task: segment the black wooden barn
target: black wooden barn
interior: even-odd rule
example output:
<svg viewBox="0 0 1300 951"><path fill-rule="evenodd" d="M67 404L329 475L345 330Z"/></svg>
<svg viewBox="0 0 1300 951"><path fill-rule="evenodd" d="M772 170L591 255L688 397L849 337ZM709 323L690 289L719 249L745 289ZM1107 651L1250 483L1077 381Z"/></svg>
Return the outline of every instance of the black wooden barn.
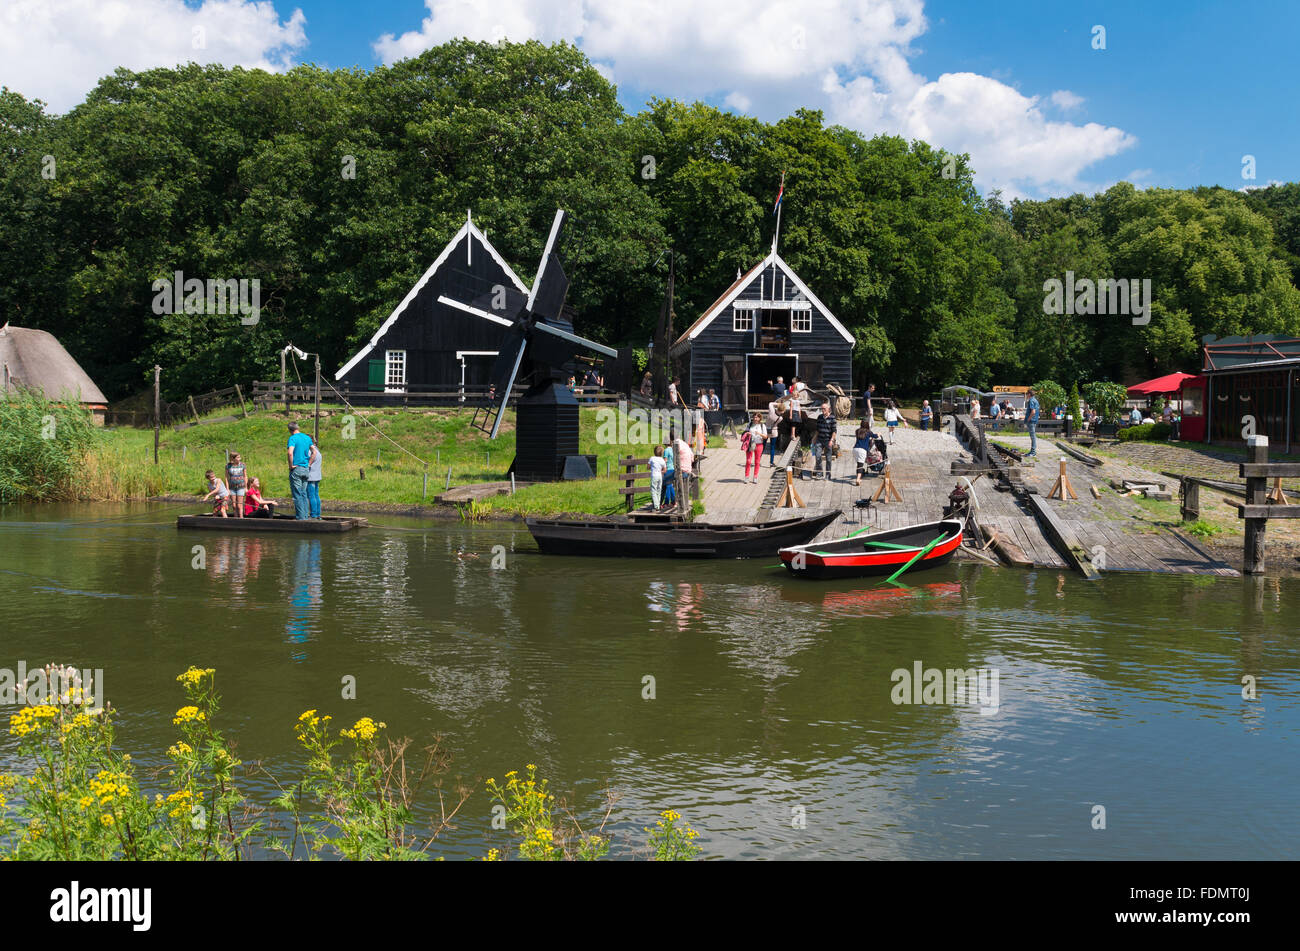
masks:
<svg viewBox="0 0 1300 951"><path fill-rule="evenodd" d="M773 397L768 381L781 376L787 385L796 374L814 391L832 382L852 394L851 357L855 339L774 250L765 259L738 278L672 345L669 352L680 372L684 399L693 407L699 389L716 389L723 410L735 415L766 408Z"/></svg>
<svg viewBox="0 0 1300 951"><path fill-rule="evenodd" d="M438 302L440 295L467 302L491 298L494 289L513 298L530 292L467 214L466 222L372 337L335 375L335 380L346 381L352 391L369 390L398 393L413 389L457 390L461 385L479 393L485 388L505 330L512 322L504 317L471 314Z"/></svg>

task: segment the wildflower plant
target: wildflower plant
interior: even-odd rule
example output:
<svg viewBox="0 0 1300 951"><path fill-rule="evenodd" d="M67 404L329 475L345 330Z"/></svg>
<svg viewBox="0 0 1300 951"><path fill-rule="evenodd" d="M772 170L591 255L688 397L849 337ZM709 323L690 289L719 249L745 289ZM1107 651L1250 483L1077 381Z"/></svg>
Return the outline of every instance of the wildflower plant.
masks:
<svg viewBox="0 0 1300 951"><path fill-rule="evenodd" d="M505 774L505 785L500 784L493 778L488 780L486 786L492 802L504 807L507 828L518 841L518 854L521 859L532 861L554 861L568 859L588 861L606 856L610 847L610 838L602 834L604 821L595 833L584 833L574 816L566 811L566 819L557 821L554 815L556 800L548 788L548 780L537 778L536 764L526 764L526 777L520 777L516 769ZM488 860L495 860L499 853L494 849L489 852Z"/></svg>
<svg viewBox="0 0 1300 951"><path fill-rule="evenodd" d="M699 836L697 831L682 822L682 814L670 809L662 812L653 829L647 828L649 835L649 846L656 861L690 861L701 855L702 849L693 842Z"/></svg>

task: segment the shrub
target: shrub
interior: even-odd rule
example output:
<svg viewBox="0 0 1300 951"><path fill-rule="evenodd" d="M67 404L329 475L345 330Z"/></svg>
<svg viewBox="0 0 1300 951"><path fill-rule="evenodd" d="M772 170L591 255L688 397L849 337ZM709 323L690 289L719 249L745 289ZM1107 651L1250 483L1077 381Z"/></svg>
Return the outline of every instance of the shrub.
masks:
<svg viewBox="0 0 1300 951"><path fill-rule="evenodd" d="M1104 422L1117 422L1120 410L1127 397L1127 389L1121 384L1099 381L1085 384L1082 395L1088 403L1099 415Z"/></svg>
<svg viewBox="0 0 1300 951"><path fill-rule="evenodd" d="M1118 437L1120 441L1164 441L1168 439L1171 433L1171 425L1163 423L1150 423L1130 426L1119 430Z"/></svg>
<svg viewBox="0 0 1300 951"><path fill-rule="evenodd" d="M1040 405L1041 418L1048 419L1058 406L1066 405L1066 395L1064 389L1052 380L1043 380L1032 385Z"/></svg>
<svg viewBox="0 0 1300 951"><path fill-rule="evenodd" d="M1076 423L1082 420L1082 413L1080 403L1080 397L1077 383L1072 383L1067 399L1066 407L1067 413L1072 416Z"/></svg>
<svg viewBox="0 0 1300 951"><path fill-rule="evenodd" d="M87 454L98 436L91 414L79 405L70 406L51 402L40 393L21 387L0 402L0 502L31 501L64 501L78 498L78 479Z"/></svg>

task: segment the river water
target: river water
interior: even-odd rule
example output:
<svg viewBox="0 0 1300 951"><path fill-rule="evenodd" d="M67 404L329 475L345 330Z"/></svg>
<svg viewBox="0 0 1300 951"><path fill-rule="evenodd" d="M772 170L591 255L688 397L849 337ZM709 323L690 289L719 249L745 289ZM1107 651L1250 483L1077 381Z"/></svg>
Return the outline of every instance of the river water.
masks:
<svg viewBox="0 0 1300 951"><path fill-rule="evenodd" d="M217 668L225 729L241 755L288 783L302 766L291 727L311 707L347 724L366 714L417 740L439 733L454 756L453 770L478 788L434 852L459 858L504 845L481 782L533 762L585 821L598 814L607 784L620 796L606 830L615 833L614 855L632 855L660 810L674 807L694 827L709 858L1292 858L1299 852L1300 580L1114 574L1092 584L1058 571L1028 572L959 563L915 575L904 590L870 580L818 582L792 580L765 562L656 562L543 557L522 525L373 519L371 528L339 537L238 537L175 529L173 507L0 507L0 668L60 662L104 670L106 696L120 712L119 741L143 770L162 765L182 696L174 677L190 665ZM913 674L930 670L985 670L977 703L896 703ZM270 799L268 781L245 782L255 799ZM4 730L0 759L12 766L14 743ZM356 700L341 700L345 677L356 678ZM1258 699L1243 699L1243 677L1254 678ZM206 568L194 569L194 545L204 545Z"/></svg>

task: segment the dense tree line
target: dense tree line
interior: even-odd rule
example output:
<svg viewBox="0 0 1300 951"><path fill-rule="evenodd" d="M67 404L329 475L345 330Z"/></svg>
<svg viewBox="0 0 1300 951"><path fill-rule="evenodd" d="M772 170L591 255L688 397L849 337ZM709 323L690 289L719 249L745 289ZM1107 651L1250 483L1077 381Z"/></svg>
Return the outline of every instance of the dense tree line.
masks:
<svg viewBox="0 0 1300 951"><path fill-rule="evenodd" d="M611 344L643 346L653 331L671 254L676 261L679 329L770 247L776 184L786 174L780 252L856 336L856 371L899 390L1055 379L1063 383L1194 366L1203 333L1300 332L1300 186L1289 184L1243 194L1216 188L1139 190L1124 182L1097 196L1014 202L978 195L967 157L889 136L866 138L805 109L772 124L696 103L656 100L632 116L620 108L614 87L571 45L455 43L371 72L300 67L282 75L212 66L115 72L67 115L53 116L15 92L0 90L0 319L54 332L112 398L141 389L159 362L173 397L278 372L277 350L290 340L336 368L374 331L463 221L467 209L528 281L556 206L569 210L572 224L564 250L579 331ZM1139 326L1122 316L1045 314L1044 282L1068 273L1091 279L1151 279L1151 320ZM225 313L154 314L154 281L179 271L187 277L260 280L262 310L255 326Z"/></svg>

